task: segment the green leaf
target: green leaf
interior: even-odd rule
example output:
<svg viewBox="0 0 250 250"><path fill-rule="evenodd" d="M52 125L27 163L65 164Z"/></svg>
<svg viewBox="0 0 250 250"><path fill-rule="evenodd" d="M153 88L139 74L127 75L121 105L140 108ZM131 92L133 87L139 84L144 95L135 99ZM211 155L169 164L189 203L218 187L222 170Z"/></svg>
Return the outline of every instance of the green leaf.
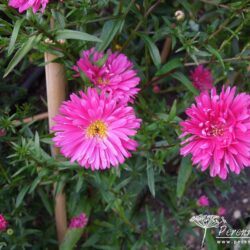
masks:
<svg viewBox="0 0 250 250"><path fill-rule="evenodd" d="M189 158L187 157L183 157L185 158L182 158L181 164L178 175L177 182L177 188L176 193L177 191L177 197L180 198L183 196L186 186L186 184L191 174L192 170L192 165Z"/></svg>
<svg viewBox="0 0 250 250"><path fill-rule="evenodd" d="M143 34L140 34L140 35L143 39L145 43L146 46L148 47L149 51L151 57L153 62L157 68L159 68L161 63L161 57L159 51L157 47L151 39L151 38Z"/></svg>
<svg viewBox="0 0 250 250"><path fill-rule="evenodd" d="M99 234L93 234L84 242L85 243L81 246L85 248L88 247L94 246L97 241L99 240L100 236Z"/></svg>
<svg viewBox="0 0 250 250"><path fill-rule="evenodd" d="M175 58L171 60L165 64L156 72L156 76L162 75L167 73L175 69L183 66L183 65L180 60L179 58Z"/></svg>
<svg viewBox="0 0 250 250"><path fill-rule="evenodd" d="M72 30L66 29L62 29L64 30L58 30L55 35L56 35L56 39L71 39L87 41L94 42L101 42L101 40L95 36L89 34L84 32Z"/></svg>
<svg viewBox="0 0 250 250"><path fill-rule="evenodd" d="M154 198L155 196L155 185L154 170L152 165L148 157L147 162L147 174L148 186L150 191L153 196Z"/></svg>
<svg viewBox="0 0 250 250"><path fill-rule="evenodd" d="M35 139L34 143L36 154L39 155L40 151L40 141L39 134L36 130L35 135Z"/></svg>
<svg viewBox="0 0 250 250"><path fill-rule="evenodd" d="M125 179L117 185L115 186L114 190L117 192L122 188L129 184L131 182L132 178L131 176Z"/></svg>
<svg viewBox="0 0 250 250"><path fill-rule="evenodd" d="M225 70L225 66L222 58L219 52L211 46L209 45L205 48L207 48L207 50L217 58L221 64L224 70Z"/></svg>
<svg viewBox="0 0 250 250"><path fill-rule="evenodd" d="M176 116L176 112L177 108L176 109L177 102L175 99L174 102L172 106L168 117L168 121L172 121L175 117Z"/></svg>
<svg viewBox="0 0 250 250"><path fill-rule="evenodd" d="M81 189L83 185L83 179L84 181L82 174L78 176L78 180L76 186L76 190L75 188L77 194Z"/></svg>
<svg viewBox="0 0 250 250"><path fill-rule="evenodd" d="M39 36L32 36L26 41L16 53L10 62L5 71L4 77L6 77L14 68L26 55L33 47L35 43L36 43L43 37Z"/></svg>
<svg viewBox="0 0 250 250"><path fill-rule="evenodd" d="M192 84L192 83L183 73L179 72L174 72L176 73L171 74L171 76L179 81L184 85L185 85L187 89L195 95L198 95L198 92Z"/></svg>
<svg viewBox="0 0 250 250"><path fill-rule="evenodd" d="M217 250L217 248L218 250L216 241L209 230L207 230L206 238L207 248L209 250Z"/></svg>
<svg viewBox="0 0 250 250"><path fill-rule="evenodd" d="M55 25L59 28L64 29L65 25L65 16L58 11L57 11L53 9L51 9L52 15L55 20Z"/></svg>
<svg viewBox="0 0 250 250"><path fill-rule="evenodd" d="M14 27L11 37L10 42L8 48L8 57L11 53L12 54L13 51L15 47L15 43L20 29L21 25L24 20L25 19L18 19L15 24Z"/></svg>
<svg viewBox="0 0 250 250"><path fill-rule="evenodd" d="M34 193L34 191L41 181L41 180L40 176L37 176L32 183L32 184L29 191L30 195L33 191Z"/></svg>
<svg viewBox="0 0 250 250"><path fill-rule="evenodd" d="M97 67L102 67L104 65L108 58L108 55L107 54L105 55L97 61L96 60L95 65L99 66Z"/></svg>
<svg viewBox="0 0 250 250"><path fill-rule="evenodd" d="M27 192L28 192L29 186L24 186L19 193L16 200L16 208L20 206Z"/></svg>
<svg viewBox="0 0 250 250"><path fill-rule="evenodd" d="M79 228L75 229L69 229L67 230L65 238L62 244L61 244L59 249L62 250L72 250L76 245L76 244L79 240L80 239L83 232L83 230L82 228Z"/></svg>
<svg viewBox="0 0 250 250"><path fill-rule="evenodd" d="M43 168L39 173L39 174L33 181L30 188L29 193L32 193L37 187L41 181L44 176L48 175L48 170L45 168Z"/></svg>
<svg viewBox="0 0 250 250"><path fill-rule="evenodd" d="M117 19L119 20L110 20L106 22L105 23L103 27L102 32L100 37L102 41L103 42L99 44L97 48L98 48L99 51L102 51L106 49L110 44L113 39L117 33L121 31L124 24L124 20L123 20Z"/></svg>
<svg viewBox="0 0 250 250"><path fill-rule="evenodd" d="M52 216L53 214L52 204L50 202L47 194L40 188L38 189L38 193L42 201L44 206L47 210L50 215Z"/></svg>

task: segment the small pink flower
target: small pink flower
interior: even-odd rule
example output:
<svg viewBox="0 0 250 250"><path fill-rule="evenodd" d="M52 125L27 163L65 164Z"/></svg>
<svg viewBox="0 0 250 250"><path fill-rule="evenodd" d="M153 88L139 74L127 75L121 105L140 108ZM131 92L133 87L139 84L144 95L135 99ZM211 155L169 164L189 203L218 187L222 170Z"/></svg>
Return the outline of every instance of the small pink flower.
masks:
<svg viewBox="0 0 250 250"><path fill-rule="evenodd" d="M201 91L208 90L212 88L213 86L213 80L211 72L207 69L202 66L204 65L198 65L193 72L192 71L190 77L195 88L196 88Z"/></svg>
<svg viewBox="0 0 250 250"><path fill-rule="evenodd" d="M223 207L219 207L217 211L217 214L220 216L224 216L226 213L226 209Z"/></svg>
<svg viewBox="0 0 250 250"><path fill-rule="evenodd" d="M19 11L21 13L30 8L32 8L34 13L36 13L40 8L42 5L42 11L43 13L45 9L47 4L48 4L49 0L10 0L9 2L9 6L14 7L12 8L17 8Z"/></svg>
<svg viewBox="0 0 250 250"><path fill-rule="evenodd" d="M198 199L198 202L197 202L199 206L206 207L204 206L209 206L209 200L207 196L203 195Z"/></svg>
<svg viewBox="0 0 250 250"><path fill-rule="evenodd" d="M160 92L160 88L159 85L154 85L153 88L153 92L155 93L159 93Z"/></svg>
<svg viewBox="0 0 250 250"><path fill-rule="evenodd" d="M136 118L133 108L116 101L111 95L108 95L103 91L99 94L97 90L92 88L88 88L87 93L80 92L80 98L77 94L72 94L69 101L64 102L60 108L60 114L54 118L56 124L51 129L56 132L53 140L56 146L61 148L61 153L66 157L71 158L71 162L77 161L80 165L93 170L101 170L109 168L112 166L116 167L120 164L124 162L126 158L131 157L131 151L135 151L138 145L137 142L130 137L135 135L140 126L141 120Z"/></svg>
<svg viewBox="0 0 250 250"><path fill-rule="evenodd" d="M88 221L88 218L85 213L82 213L78 216L76 216L71 219L69 227L70 229L83 228L87 225Z"/></svg>
<svg viewBox="0 0 250 250"><path fill-rule="evenodd" d="M196 99L196 103L186 110L188 118L180 124L182 128L182 137L189 136L180 144L184 144L180 151L181 155L185 156L192 153L192 161L193 165L198 164L198 167L203 171L209 168L211 177L218 176L223 179L226 179L229 172L233 172L237 174L246 167L250 167L250 97L247 93L242 93L235 95L236 87L232 88L228 87L227 88L223 87L222 92L218 96L215 88L212 89L210 94L206 91L202 92Z"/></svg>
<svg viewBox="0 0 250 250"><path fill-rule="evenodd" d="M73 69L79 73L75 76L80 76L79 71L82 71L89 80L93 83L96 88L100 89L112 94L114 99L115 98L125 103L128 102L133 102L135 95L139 92L139 88L135 87L140 83L140 78L138 77L136 72L133 68L133 64L124 54L117 52L113 53L109 49L106 55L101 52L97 52L94 47L92 49L84 51L81 58L77 62ZM105 61L105 59L105 55L107 57Z"/></svg>
<svg viewBox="0 0 250 250"><path fill-rule="evenodd" d="M5 218L1 213L0 216L0 231L2 231L6 230L8 223Z"/></svg>

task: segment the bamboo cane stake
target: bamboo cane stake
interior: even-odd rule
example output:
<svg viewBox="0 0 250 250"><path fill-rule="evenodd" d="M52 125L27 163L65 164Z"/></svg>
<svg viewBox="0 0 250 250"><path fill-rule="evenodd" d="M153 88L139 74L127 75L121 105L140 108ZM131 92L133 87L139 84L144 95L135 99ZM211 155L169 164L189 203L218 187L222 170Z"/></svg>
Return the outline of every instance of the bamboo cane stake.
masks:
<svg viewBox="0 0 250 250"><path fill-rule="evenodd" d="M163 47L162 51L161 52L161 63L165 63L169 56L171 51L172 42L172 38L170 37L166 37Z"/></svg>
<svg viewBox="0 0 250 250"><path fill-rule="evenodd" d="M57 57L57 56L49 53L45 53L45 61L46 65L45 67L46 77L47 97L48 109L49 127L53 126L54 123L53 118L58 112L59 107L65 99L66 80L65 75L65 70L63 65L58 63L53 62ZM63 240L67 229L66 204L66 198L65 194L62 190L56 194L55 199L55 218L58 240L60 244ZM56 157L57 154L59 154L59 149L53 146L51 147L52 156ZM55 190L57 184L54 184L54 190Z"/></svg>

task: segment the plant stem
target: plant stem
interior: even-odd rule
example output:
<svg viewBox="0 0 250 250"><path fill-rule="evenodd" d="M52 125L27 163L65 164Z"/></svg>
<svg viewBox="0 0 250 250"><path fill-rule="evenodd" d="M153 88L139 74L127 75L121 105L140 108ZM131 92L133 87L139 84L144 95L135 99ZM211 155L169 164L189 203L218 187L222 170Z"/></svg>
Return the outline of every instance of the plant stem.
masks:
<svg viewBox="0 0 250 250"><path fill-rule="evenodd" d="M31 117L24 118L23 120L14 120L13 123L15 126L18 126L24 123L29 123L35 121L43 120L48 118L48 113L46 112L42 113L41 113L37 115L35 115Z"/></svg>
<svg viewBox="0 0 250 250"><path fill-rule="evenodd" d="M242 57L244 56L239 56L235 57L223 59L223 62L232 62L239 61L250 60L250 56ZM215 63L219 63L219 61L217 60L210 61L208 60L202 60L197 63L202 64L208 64L212 62ZM184 65L188 67L189 66L195 66L198 64L189 62L184 64Z"/></svg>

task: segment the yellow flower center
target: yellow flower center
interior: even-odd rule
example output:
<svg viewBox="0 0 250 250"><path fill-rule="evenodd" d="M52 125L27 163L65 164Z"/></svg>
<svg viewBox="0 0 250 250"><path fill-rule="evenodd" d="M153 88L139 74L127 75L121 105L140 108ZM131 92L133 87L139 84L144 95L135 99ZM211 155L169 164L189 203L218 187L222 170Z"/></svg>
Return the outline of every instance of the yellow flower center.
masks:
<svg viewBox="0 0 250 250"><path fill-rule="evenodd" d="M94 138L92 137L99 136L100 138L104 138L106 136L107 132L107 127L105 123L102 121L98 120L92 123L88 126L87 131L86 133L89 138Z"/></svg>
<svg viewBox="0 0 250 250"><path fill-rule="evenodd" d="M212 128L211 134L214 136L222 136L224 133L224 129L223 128L219 128L215 127L216 128Z"/></svg>
<svg viewBox="0 0 250 250"><path fill-rule="evenodd" d="M101 85L105 85L109 84L109 80L108 79L104 79L100 77L97 79L98 84Z"/></svg>

